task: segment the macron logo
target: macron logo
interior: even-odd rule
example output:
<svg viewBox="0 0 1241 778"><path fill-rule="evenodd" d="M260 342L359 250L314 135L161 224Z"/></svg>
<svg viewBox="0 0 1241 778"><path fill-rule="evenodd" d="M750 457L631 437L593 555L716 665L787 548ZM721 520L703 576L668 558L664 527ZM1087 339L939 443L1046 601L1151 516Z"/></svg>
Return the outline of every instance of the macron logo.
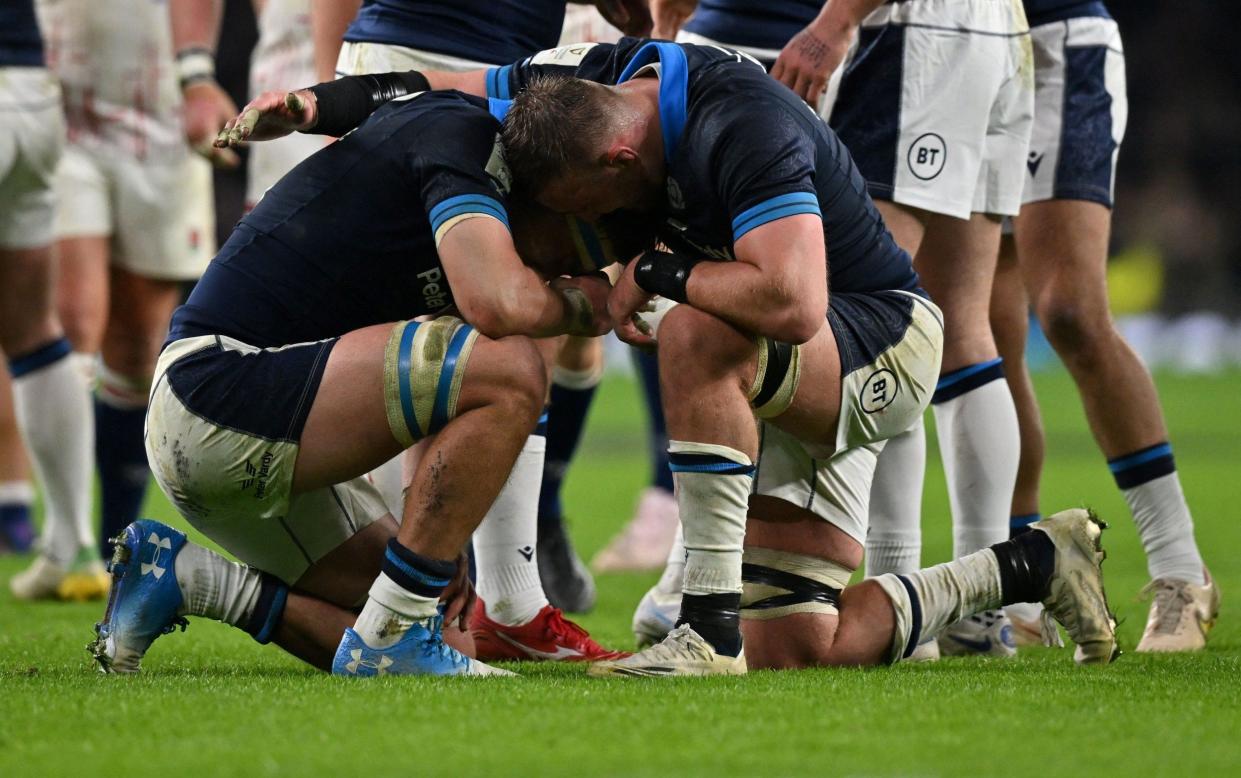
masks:
<svg viewBox="0 0 1241 778"><path fill-rule="evenodd" d="M443 275L442 270L438 268L433 268L416 275L422 282L422 292L425 303L430 310L437 310L446 306L448 289L446 284L441 282Z"/></svg>

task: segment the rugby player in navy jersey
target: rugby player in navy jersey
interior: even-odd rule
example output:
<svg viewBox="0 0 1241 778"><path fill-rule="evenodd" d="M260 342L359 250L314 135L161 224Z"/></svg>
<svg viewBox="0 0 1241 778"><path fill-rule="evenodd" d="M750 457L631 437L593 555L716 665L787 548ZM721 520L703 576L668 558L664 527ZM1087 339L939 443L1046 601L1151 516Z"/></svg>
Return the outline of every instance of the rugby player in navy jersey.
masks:
<svg viewBox="0 0 1241 778"><path fill-rule="evenodd" d="M633 656L591 665L591 674L633 676L737 674L756 667L884 663L908 657L921 639L968 614L1008 603L1042 600L1078 643L1078 662L1108 662L1115 653L1114 630L1102 591L1098 521L1084 510L1066 511L1033 526L1038 530L931 569L845 587L861 558L873 464L886 439L903 431L926 408L938 374L943 337L939 310L921 293L909 256L894 244L840 140L793 93L774 83L754 61L717 48L624 39L619 44L566 46L505 67L463 76L423 74L435 86L451 83L514 101L504 121L505 152L516 179L550 209L590 219L622 209L648 210L669 253L649 251L629 264L609 299L609 311L626 341L655 345L630 318L656 295L681 302L664 316L657 333L662 386L687 556L680 624L663 641ZM253 137L276 136L294 124L313 128L327 107L304 96L255 102L243 123ZM247 134L234 126L224 139Z"/></svg>
<svg viewBox="0 0 1241 778"><path fill-rule="evenodd" d="M582 271L579 257L552 244L548 230L565 218L540 223L523 265L509 233L508 175L498 150L498 124L481 99L450 93L428 93L388 104L358 130L299 164L242 220L174 320L159 363L147 419L147 449L159 486L191 524L242 560L244 567L188 542L181 532L145 519L128 527L114 554L112 596L92 650L105 670L135 672L150 642L190 615L221 619L336 674L491 674L493 669L450 648L441 640L442 619L461 612L463 593L443 616L437 608L448 586L466 592L459 560L464 545L498 494L540 414L546 386L542 360L530 337L607 332L607 280L595 274L563 279L561 273ZM421 440L425 446L399 527L363 474Z"/></svg>
<svg viewBox="0 0 1241 778"><path fill-rule="evenodd" d="M480 656L541 658L596 652L597 646L581 639L582 631L564 619L557 609L583 613L592 609L596 595L593 577L572 548L559 507L559 493L572 442L580 437L594 387L602 371L602 346L593 338L568 338L558 355L549 392L547 438L532 439L530 449L523 452L511 480L472 540L477 588L484 606L476 610L472 626ZM411 69L460 72L504 64L558 44L566 11L566 0L338 0L313 6L316 67L323 79ZM634 35L650 31L644 0L600 0L592 4L613 23ZM371 474L390 505L399 505L402 482L400 462L395 461Z"/></svg>

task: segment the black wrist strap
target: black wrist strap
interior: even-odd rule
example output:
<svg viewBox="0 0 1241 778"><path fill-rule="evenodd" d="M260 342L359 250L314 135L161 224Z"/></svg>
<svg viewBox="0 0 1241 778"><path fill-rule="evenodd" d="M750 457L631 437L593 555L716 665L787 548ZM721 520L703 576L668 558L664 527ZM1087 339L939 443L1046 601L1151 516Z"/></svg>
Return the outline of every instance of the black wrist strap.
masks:
<svg viewBox="0 0 1241 778"><path fill-rule="evenodd" d="M648 250L635 260L634 279L638 286L645 291L682 303L687 302L687 284L690 273L696 265L704 260L700 258L692 258L669 252Z"/></svg>
<svg viewBox="0 0 1241 778"><path fill-rule="evenodd" d="M319 84L308 89L315 95L317 119L315 126L304 132L339 137L353 130L381 106L395 98L418 92L430 90L430 85L426 77L420 72L411 70L406 72L350 76Z"/></svg>

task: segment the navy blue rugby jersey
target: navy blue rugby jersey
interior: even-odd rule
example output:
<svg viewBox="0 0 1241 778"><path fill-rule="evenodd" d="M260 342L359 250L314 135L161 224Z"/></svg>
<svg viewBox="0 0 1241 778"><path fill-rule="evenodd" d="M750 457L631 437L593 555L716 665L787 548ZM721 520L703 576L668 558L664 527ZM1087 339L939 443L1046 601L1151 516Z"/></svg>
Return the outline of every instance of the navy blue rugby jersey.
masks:
<svg viewBox="0 0 1241 778"><path fill-rule="evenodd" d="M1072 18L1087 17L1098 17L1111 18L1104 3L1099 0L1040 0L1024 0L1024 6L1030 27L1061 21Z"/></svg>
<svg viewBox="0 0 1241 778"><path fill-rule="evenodd" d="M44 65L44 54L35 11L34 0L4 0L0 5L0 67L40 67Z"/></svg>
<svg viewBox="0 0 1241 778"><path fill-rule="evenodd" d="M351 134L307 158L271 188L252 211L241 220L173 320L169 340L205 334L223 334L255 346L271 347L337 336L361 327L439 312L452 304L452 294L436 251L439 239L456 221L481 214L509 224L503 194L509 184L499 153L498 122L488 111L486 100L453 92L429 92L387 103Z"/></svg>
<svg viewBox="0 0 1241 778"><path fill-rule="evenodd" d="M771 78L752 60L712 47L624 38L617 44L581 44L544 52L514 64L488 71L486 80L489 96L505 99L521 90L534 75L555 73L611 84L623 82L648 65L660 66L660 112L668 174L668 196L659 231L660 239L675 250L716 259L732 259L734 242L751 230L773 220L797 214L816 214L823 220L831 292L915 291L919 284L909 256L895 243L867 192L866 185L841 141L798 96Z"/></svg>
<svg viewBox="0 0 1241 778"><path fill-rule="evenodd" d="M556 45L559 39L565 13L566 0L366 0L344 35L344 41L392 44L417 50L433 52L485 64L503 64Z"/></svg>
<svg viewBox="0 0 1241 778"><path fill-rule="evenodd" d="M823 0L787 0L781 3L768 0L701 0L693 15L683 28L687 31L724 44L770 50L777 53L799 32L813 21L824 5Z"/></svg>

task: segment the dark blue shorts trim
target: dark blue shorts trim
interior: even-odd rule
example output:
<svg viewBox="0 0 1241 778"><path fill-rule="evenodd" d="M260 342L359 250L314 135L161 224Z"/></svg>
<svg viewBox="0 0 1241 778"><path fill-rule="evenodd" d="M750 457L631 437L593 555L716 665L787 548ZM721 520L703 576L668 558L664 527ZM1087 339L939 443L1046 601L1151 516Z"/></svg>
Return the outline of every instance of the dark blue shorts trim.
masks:
<svg viewBox="0 0 1241 778"><path fill-rule="evenodd" d="M1061 130L1053 193L1055 199L1085 200L1102 204L1110 208L1112 204L1113 159L1118 145L1113 138L1112 97L1106 88L1105 73L1108 50L1105 46L1067 47L1064 51L1064 95Z"/></svg>
<svg viewBox="0 0 1241 778"><path fill-rule="evenodd" d="M164 378L180 401L194 414L218 426L273 441L298 442L321 381L328 357L337 339L289 347L276 351L245 352L226 349L217 337L216 344L178 359L167 369Z"/></svg>
<svg viewBox="0 0 1241 778"><path fill-rule="evenodd" d="M867 184L871 197L890 200L895 182L898 140L900 134L905 28L898 25L888 25L883 27L862 29L859 33L858 52L845 71L829 123L849 151Z"/></svg>
<svg viewBox="0 0 1241 778"><path fill-rule="evenodd" d="M910 295L892 291L868 293L831 293L827 317L835 337L841 360L842 377L873 363L884 352L902 341L912 321L914 300Z"/></svg>

